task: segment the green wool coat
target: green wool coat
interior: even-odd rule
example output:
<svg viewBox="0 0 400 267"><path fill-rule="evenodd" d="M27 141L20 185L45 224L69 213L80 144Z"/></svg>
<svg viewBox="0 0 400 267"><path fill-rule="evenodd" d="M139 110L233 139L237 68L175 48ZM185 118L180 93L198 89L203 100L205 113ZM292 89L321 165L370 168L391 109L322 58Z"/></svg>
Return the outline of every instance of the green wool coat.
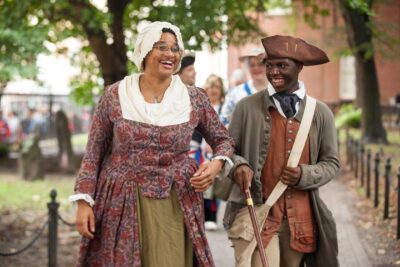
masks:
<svg viewBox="0 0 400 267"><path fill-rule="evenodd" d="M336 225L332 214L319 196L319 188L327 183L336 176L339 170L339 160L337 148L337 138L333 115L330 109L323 103L318 100L309 134L311 165L301 165L302 175L299 184L294 187L299 190L309 190L314 214L318 227L317 252L306 255L305 260L307 267L339 267L338 256L338 250L336 230ZM271 133L271 117L269 113L269 108L275 105L267 90L264 90L243 99L236 106L229 129L230 135L235 139L236 152L233 158L234 165L228 176L232 179L234 171L239 165L247 164L253 169L254 174L250 190L256 205L263 203L261 182L260 178L263 166L267 157ZM239 209L245 207L245 196L235 184L229 197L224 218L224 227L229 229ZM300 101L300 111L295 115L296 120L301 121L307 97Z"/></svg>

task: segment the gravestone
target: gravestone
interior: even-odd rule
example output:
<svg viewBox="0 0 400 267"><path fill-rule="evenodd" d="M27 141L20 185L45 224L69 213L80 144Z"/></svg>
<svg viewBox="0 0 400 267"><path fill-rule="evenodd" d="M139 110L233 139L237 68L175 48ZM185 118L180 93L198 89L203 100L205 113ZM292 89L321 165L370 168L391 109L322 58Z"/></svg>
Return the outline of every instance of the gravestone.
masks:
<svg viewBox="0 0 400 267"><path fill-rule="evenodd" d="M37 128L33 133L32 142L27 148L22 150L21 155L19 159L19 172L23 179L31 181L36 180L43 179L45 175L44 166L44 161L43 156L41 150L39 146L40 137L40 133Z"/></svg>

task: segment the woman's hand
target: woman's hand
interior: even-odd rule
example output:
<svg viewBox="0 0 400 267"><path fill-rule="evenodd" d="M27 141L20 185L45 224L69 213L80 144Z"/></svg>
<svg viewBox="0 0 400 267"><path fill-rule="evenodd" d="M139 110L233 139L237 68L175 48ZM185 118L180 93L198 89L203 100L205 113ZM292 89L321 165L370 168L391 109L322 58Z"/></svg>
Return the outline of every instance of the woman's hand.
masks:
<svg viewBox="0 0 400 267"><path fill-rule="evenodd" d="M202 164L190 180L190 182L192 186L195 190L197 192L202 192L206 191L209 186L213 183L215 178L217 175L221 170L224 164L224 160L211 160L213 161Z"/></svg>
<svg viewBox="0 0 400 267"><path fill-rule="evenodd" d="M83 236L88 238L93 239L95 230L95 223L93 210L92 208L86 201L82 200L78 200L77 203L77 208L76 223L78 232Z"/></svg>
<svg viewBox="0 0 400 267"><path fill-rule="evenodd" d="M253 171L248 165L244 164L239 166L234 170L234 180L237 185L238 185L242 192L245 192L246 189L250 188L254 172Z"/></svg>

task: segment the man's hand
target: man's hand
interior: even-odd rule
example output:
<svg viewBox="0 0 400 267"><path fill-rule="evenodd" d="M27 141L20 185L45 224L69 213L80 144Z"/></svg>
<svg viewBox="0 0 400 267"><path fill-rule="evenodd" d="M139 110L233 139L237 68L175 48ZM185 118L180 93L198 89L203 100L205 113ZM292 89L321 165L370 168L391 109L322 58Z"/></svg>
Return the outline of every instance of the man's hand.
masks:
<svg viewBox="0 0 400 267"><path fill-rule="evenodd" d="M245 192L246 189L250 188L254 172L252 170L249 166L244 164L245 165L241 165L235 169L234 174L234 180L241 190L241 191Z"/></svg>
<svg viewBox="0 0 400 267"><path fill-rule="evenodd" d="M190 182L192 186L195 190L197 192L203 192L207 190L209 186L213 183L215 178L217 175L221 170L223 166L225 161L223 160L212 160L211 162L207 162L201 165L198 170L194 173L193 177L191 177Z"/></svg>
<svg viewBox="0 0 400 267"><path fill-rule="evenodd" d="M298 184L300 180L302 172L301 173L301 168L298 166L294 168L288 167L286 166L284 169L280 178L282 182L283 183L289 186L294 186Z"/></svg>
<svg viewBox="0 0 400 267"><path fill-rule="evenodd" d="M83 236L93 239L93 235L95 231L95 223L93 210L88 203L83 200L78 200L77 203L77 208L76 223L78 232Z"/></svg>

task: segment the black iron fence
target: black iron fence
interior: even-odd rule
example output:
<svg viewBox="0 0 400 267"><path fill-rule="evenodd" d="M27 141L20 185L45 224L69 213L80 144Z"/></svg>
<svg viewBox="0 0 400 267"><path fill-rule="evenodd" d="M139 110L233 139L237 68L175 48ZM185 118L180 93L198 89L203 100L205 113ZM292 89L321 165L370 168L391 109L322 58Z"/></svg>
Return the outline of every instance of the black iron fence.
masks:
<svg viewBox="0 0 400 267"><path fill-rule="evenodd" d="M346 141L346 162L361 187L365 189L365 194L366 198L372 199L374 208L378 208L383 201L382 215L384 220L390 218L389 207L395 207L397 212L397 239L400 239L400 167L398 165L397 174L393 176L392 167L392 157L384 157L384 151L382 150L374 153L369 149L366 150L364 144L360 141L350 137ZM391 199L393 202L393 196L395 199L397 194L397 203L390 203ZM397 183L395 183L396 177L392 177L397 175Z"/></svg>
<svg viewBox="0 0 400 267"><path fill-rule="evenodd" d="M11 252L0 252L0 257L9 257L18 255L31 248L34 244L44 232L47 227L48 229L48 267L57 267L57 257L58 235L58 220L65 224L69 226L75 226L75 224L68 222L62 218L58 211L59 204L56 200L57 192L53 189L50 194L51 201L47 203L48 211L48 217L46 221L33 237L26 245L19 249L15 251Z"/></svg>

